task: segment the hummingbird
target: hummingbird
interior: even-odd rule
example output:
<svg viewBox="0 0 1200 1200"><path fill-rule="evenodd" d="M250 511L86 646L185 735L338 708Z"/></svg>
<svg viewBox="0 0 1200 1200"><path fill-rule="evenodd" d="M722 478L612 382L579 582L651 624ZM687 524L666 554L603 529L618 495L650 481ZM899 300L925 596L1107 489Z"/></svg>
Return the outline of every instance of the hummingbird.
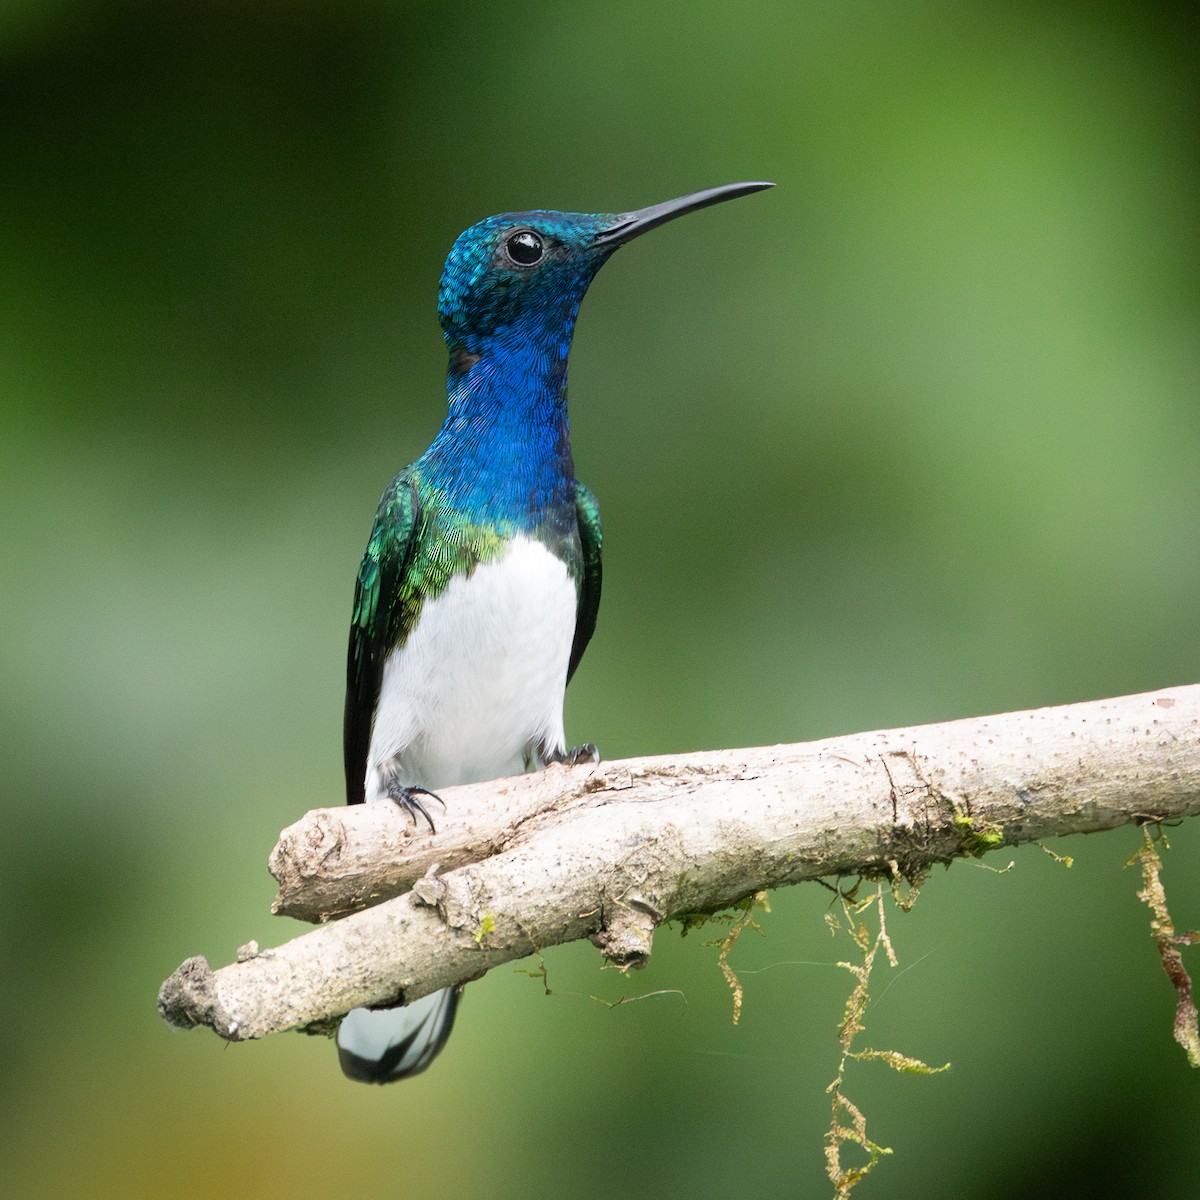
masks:
<svg viewBox="0 0 1200 1200"><path fill-rule="evenodd" d="M348 804L389 800L435 831L430 810L438 789L517 774L553 763L599 757L591 744L567 752L563 715L564 693L594 632L600 599L602 533L597 499L574 474L567 413L567 361L581 301L598 270L618 247L676 217L773 186L762 181L713 187L631 212L595 214L539 210L491 216L469 228L454 241L441 278L437 313L449 353L447 418L424 455L398 473L383 493L356 582L348 647L344 753ZM353 1010L342 1020L337 1039L341 1069L354 1080L386 1084L426 1069L450 1036L461 990L450 987L401 1007Z"/></svg>

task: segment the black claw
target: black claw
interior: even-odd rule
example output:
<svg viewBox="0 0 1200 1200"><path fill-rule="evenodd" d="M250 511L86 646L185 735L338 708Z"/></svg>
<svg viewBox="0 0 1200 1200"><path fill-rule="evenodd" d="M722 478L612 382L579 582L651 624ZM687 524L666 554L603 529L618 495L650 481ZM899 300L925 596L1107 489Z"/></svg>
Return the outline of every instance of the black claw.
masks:
<svg viewBox="0 0 1200 1200"><path fill-rule="evenodd" d="M433 821L424 805L417 797L422 794L435 800L445 808L444 803L439 796L426 788L402 785L393 780L387 784L387 796L408 814L416 824L418 814L426 820L432 833L436 833L436 828Z"/></svg>
<svg viewBox="0 0 1200 1200"><path fill-rule="evenodd" d="M600 753L596 745L589 742L568 751L552 753L545 757L546 765L557 763L573 767L585 762L600 763Z"/></svg>
<svg viewBox="0 0 1200 1200"><path fill-rule="evenodd" d="M572 749L567 756L568 764L572 766L585 762L598 764L601 758L599 750L595 744L588 742Z"/></svg>

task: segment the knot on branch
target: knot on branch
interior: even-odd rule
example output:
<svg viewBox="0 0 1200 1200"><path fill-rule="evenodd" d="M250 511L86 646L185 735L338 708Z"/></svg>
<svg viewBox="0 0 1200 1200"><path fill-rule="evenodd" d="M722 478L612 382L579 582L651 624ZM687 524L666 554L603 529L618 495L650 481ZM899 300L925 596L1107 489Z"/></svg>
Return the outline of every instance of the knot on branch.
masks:
<svg viewBox="0 0 1200 1200"><path fill-rule="evenodd" d="M601 930L591 936L592 943L600 949L608 960L623 971L643 968L649 961L654 931L665 918L663 913L644 900L627 898L614 903Z"/></svg>
<svg viewBox="0 0 1200 1200"><path fill-rule="evenodd" d="M238 1023L222 1007L217 999L216 976L203 956L194 956L184 961L180 966L161 986L158 999L158 1010L163 1019L176 1028L187 1029L201 1025L209 1027L227 1040L241 1040Z"/></svg>
<svg viewBox="0 0 1200 1200"><path fill-rule="evenodd" d="M309 821L299 821L283 830L266 866L279 883L282 896L298 891L308 882L328 874L336 866L338 854L347 843L340 813L327 809L313 812Z"/></svg>
<svg viewBox="0 0 1200 1200"><path fill-rule="evenodd" d="M411 891L416 903L437 909L444 919L446 918L446 903L448 888L446 884L437 874L439 864L433 863L427 870L424 876L413 883Z"/></svg>

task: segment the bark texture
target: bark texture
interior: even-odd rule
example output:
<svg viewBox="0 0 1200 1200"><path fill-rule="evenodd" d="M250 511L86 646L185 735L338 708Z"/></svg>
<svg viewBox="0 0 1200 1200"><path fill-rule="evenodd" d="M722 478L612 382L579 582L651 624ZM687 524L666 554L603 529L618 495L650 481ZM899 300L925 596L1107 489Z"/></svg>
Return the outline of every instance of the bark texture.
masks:
<svg viewBox="0 0 1200 1200"><path fill-rule="evenodd" d="M1024 842L1200 813L1200 684L1128 697L789 745L600 763L444 791L436 836L389 804L315 810L284 831L269 864L280 885L274 911L312 921L342 917L270 951L249 950L216 972L201 958L188 959L163 985L158 1004L165 1020L182 1027L205 1024L232 1041L295 1028L325 1029L352 1007L411 1000L552 945L589 936L614 963L633 968L648 961L655 927L674 915L723 909L754 892L820 877L874 873L914 877L933 864Z"/></svg>

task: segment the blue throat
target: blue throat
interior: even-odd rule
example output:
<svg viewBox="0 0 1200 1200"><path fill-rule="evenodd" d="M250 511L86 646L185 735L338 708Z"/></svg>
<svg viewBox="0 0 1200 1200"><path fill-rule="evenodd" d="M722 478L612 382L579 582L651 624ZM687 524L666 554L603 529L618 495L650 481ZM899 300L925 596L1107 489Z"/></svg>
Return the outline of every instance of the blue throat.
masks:
<svg viewBox="0 0 1200 1200"><path fill-rule="evenodd" d="M487 338L447 339L452 349L448 374L448 418L418 465L423 480L442 494L450 508L475 523L526 533L574 512L575 487L567 411L567 365L574 323L574 313L552 330L515 327L493 330Z"/></svg>

